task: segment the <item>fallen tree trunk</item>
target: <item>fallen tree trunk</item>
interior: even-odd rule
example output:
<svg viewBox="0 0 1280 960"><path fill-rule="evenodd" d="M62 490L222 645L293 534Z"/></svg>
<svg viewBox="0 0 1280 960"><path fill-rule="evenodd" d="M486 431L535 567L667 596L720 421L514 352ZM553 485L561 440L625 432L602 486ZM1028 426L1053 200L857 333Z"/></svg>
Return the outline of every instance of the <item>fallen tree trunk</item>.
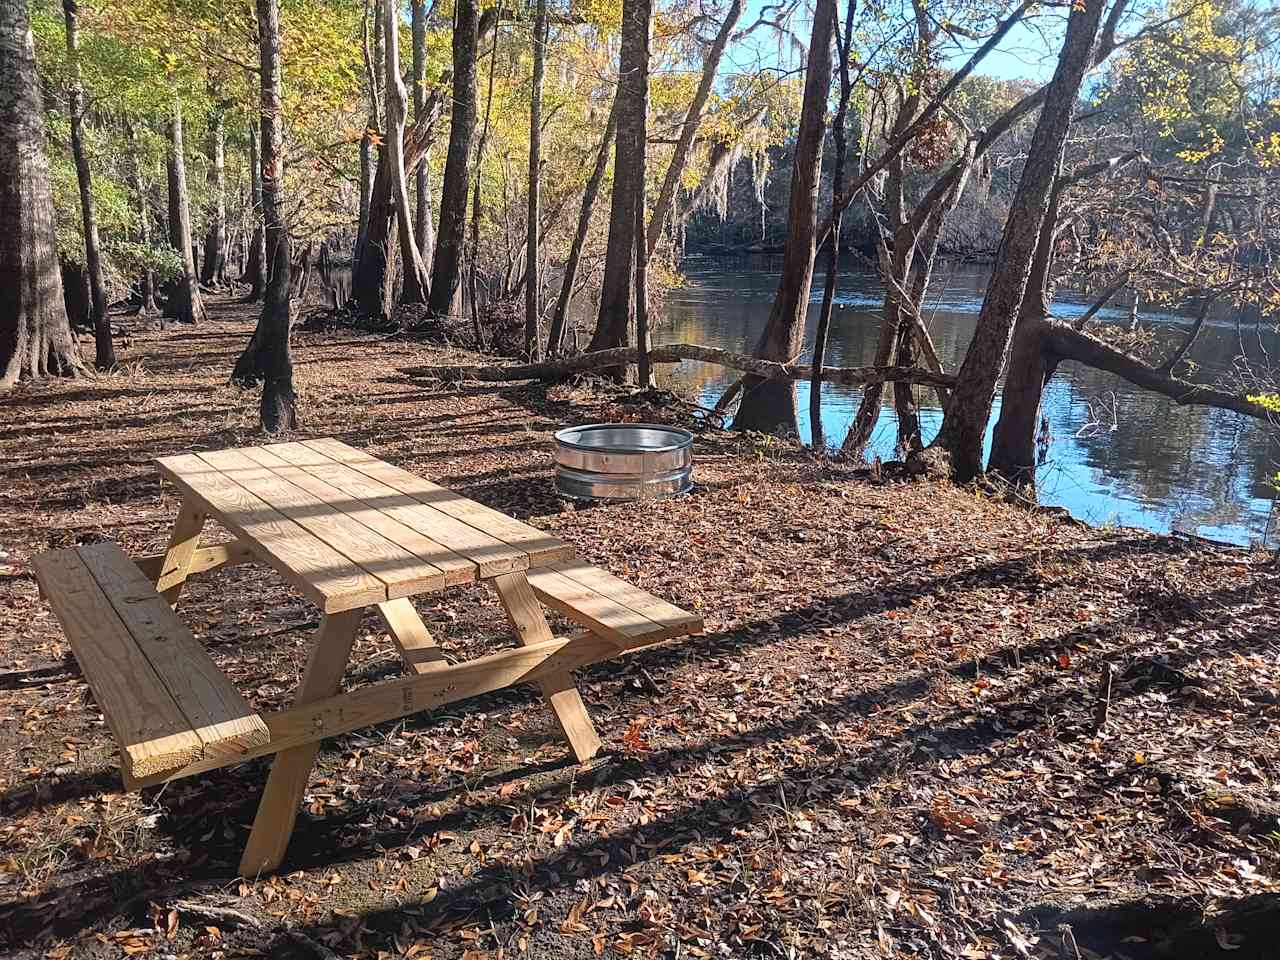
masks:
<svg viewBox="0 0 1280 960"><path fill-rule="evenodd" d="M469 380L495 382L562 378L571 374L638 363L640 350L633 347L618 347L586 353L569 359L517 365L422 366L400 368L408 376L451 381ZM812 374L810 366L761 359L696 344L671 344L650 349L650 363L675 363L684 360L696 360L715 364L772 379L809 380ZM954 387L954 377L923 369L887 366L883 367L823 367L823 378L826 382L857 385L890 381L945 387Z"/></svg>
<svg viewBox="0 0 1280 960"><path fill-rule="evenodd" d="M1193 383L1172 375L1162 368L1158 368L1089 334L1057 321L1041 320L1043 342L1048 353L1060 360L1071 360L1112 373L1136 385L1169 398L1179 405L1193 405L1225 409L1274 424L1280 419L1268 406L1249 400L1247 396Z"/></svg>

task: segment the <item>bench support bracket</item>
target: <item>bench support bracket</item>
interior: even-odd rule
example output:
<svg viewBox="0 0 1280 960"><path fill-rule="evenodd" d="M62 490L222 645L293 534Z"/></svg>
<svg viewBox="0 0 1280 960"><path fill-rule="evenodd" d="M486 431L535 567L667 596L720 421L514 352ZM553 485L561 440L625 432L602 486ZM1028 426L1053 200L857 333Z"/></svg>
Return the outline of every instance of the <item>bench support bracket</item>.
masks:
<svg viewBox="0 0 1280 960"><path fill-rule="evenodd" d="M156 589L171 606L175 606L191 568L193 559L206 519L205 514L189 500L184 500L169 541L156 582Z"/></svg>
<svg viewBox="0 0 1280 960"><path fill-rule="evenodd" d="M540 680L538 684L544 698L553 711L565 738L569 743L579 763L585 763L599 753L602 745L569 670L564 670ZM552 631L523 570L494 577L492 582L506 613L509 622L523 645L553 640Z"/></svg>

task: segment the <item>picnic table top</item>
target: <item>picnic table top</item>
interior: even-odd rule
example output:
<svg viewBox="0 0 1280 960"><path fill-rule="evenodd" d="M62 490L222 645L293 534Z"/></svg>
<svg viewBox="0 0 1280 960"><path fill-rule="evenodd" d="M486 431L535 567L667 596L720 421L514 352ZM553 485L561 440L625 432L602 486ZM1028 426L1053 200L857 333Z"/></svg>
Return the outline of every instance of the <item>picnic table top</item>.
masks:
<svg viewBox="0 0 1280 960"><path fill-rule="evenodd" d="M257 554L329 614L517 571L548 566L573 558L572 546L531 526L336 440L329 438L162 457L157 466L204 513L232 531Z"/></svg>

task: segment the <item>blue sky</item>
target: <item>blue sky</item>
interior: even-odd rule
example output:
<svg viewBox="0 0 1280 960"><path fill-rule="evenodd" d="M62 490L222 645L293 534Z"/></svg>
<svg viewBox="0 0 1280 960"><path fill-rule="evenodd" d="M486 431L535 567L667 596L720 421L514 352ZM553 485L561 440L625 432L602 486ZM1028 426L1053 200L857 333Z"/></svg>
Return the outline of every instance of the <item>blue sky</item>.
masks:
<svg viewBox="0 0 1280 960"><path fill-rule="evenodd" d="M1040 27L1018 24L997 50L988 55L976 72L1005 79L1024 78L1045 81L1051 76L1054 66L1059 19L1042 17L1039 21ZM728 70L752 70L758 61L783 69L792 69L801 65L801 54L784 41L780 42L767 28L759 27L752 36L734 45L726 53ZM793 18L789 27L806 45L811 27L810 0ZM766 6L774 5L777 0L748 0L740 22L744 28L756 22ZM977 44L972 44L968 50L956 53L952 60L952 66L960 67Z"/></svg>

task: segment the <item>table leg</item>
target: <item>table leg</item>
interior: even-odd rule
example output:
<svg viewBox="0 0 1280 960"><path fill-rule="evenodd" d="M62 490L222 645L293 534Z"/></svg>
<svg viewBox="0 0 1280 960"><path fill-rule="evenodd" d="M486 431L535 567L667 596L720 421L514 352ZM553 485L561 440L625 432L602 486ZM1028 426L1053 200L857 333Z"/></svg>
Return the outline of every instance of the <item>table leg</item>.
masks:
<svg viewBox="0 0 1280 960"><path fill-rule="evenodd" d="M554 713L564 735L579 762L584 763L596 755L602 745L570 673L566 670L540 682L541 693ZM523 571L495 576L492 581L511 625L523 645L552 639L552 633L541 606L531 588Z"/></svg>
<svg viewBox="0 0 1280 960"><path fill-rule="evenodd" d="M319 740L282 751L274 759L240 866L241 875L251 877L274 871L283 860L296 819L307 780L320 748ZM296 705L330 697L337 692L353 646L362 611L358 609L324 616L295 700Z"/></svg>
<svg viewBox="0 0 1280 960"><path fill-rule="evenodd" d="M157 592L162 594L171 607L175 605L187 578L206 518L205 514L189 500L184 500L173 529L160 569L156 584Z"/></svg>
<svg viewBox="0 0 1280 960"><path fill-rule="evenodd" d="M409 598L399 598L378 604L379 611L407 666L416 673L420 674L444 668L448 666L442 651L433 638Z"/></svg>

